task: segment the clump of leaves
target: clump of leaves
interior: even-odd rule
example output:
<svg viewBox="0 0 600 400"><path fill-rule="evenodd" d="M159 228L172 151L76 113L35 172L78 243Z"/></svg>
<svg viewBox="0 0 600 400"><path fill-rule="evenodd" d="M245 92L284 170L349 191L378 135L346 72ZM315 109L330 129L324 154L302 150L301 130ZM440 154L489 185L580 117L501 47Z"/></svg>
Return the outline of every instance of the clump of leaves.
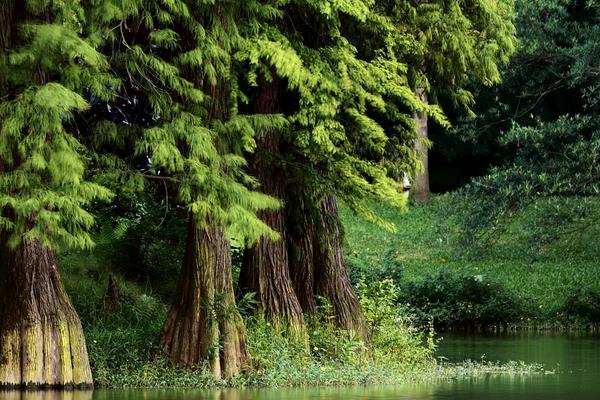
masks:
<svg viewBox="0 0 600 400"><path fill-rule="evenodd" d="M586 324L600 324L600 292L585 288L575 289L565 300L562 306L558 308L557 313L561 318L567 322L576 322Z"/></svg>
<svg viewBox="0 0 600 400"><path fill-rule="evenodd" d="M357 288L359 297L371 335L373 358L376 363L397 366L401 364L409 364L416 365L426 363L430 360L435 346L430 335L427 346L423 345L424 339L421 332L417 330L406 309L398 306L398 296L399 290L397 285L392 279L383 279L385 280L372 282L360 281Z"/></svg>
<svg viewBox="0 0 600 400"><path fill-rule="evenodd" d="M406 305L422 324L432 321L436 329L484 329L515 322L528 313L527 301L509 290L502 285L481 275L455 274L440 272L427 275L416 280L404 283L400 289L399 302Z"/></svg>

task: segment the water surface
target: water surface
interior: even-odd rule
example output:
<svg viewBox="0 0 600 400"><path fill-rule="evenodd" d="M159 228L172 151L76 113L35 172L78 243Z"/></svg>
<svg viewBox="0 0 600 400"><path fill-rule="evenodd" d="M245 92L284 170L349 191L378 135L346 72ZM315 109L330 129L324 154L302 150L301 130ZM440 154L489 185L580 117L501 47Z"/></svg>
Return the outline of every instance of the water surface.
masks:
<svg viewBox="0 0 600 400"><path fill-rule="evenodd" d="M441 383L341 388L307 388L285 389L200 391L188 390L133 390L123 391L101 390L90 392L18 393L0 393L0 400L277 400L389 400L393 399L434 400L600 400L600 336L552 334L511 334L507 335L476 335L468 336L448 335L441 343L437 354L455 363L467 359L507 362L511 360L522 360L528 363L542 363L548 369L558 369L556 374L524 376L489 376Z"/></svg>

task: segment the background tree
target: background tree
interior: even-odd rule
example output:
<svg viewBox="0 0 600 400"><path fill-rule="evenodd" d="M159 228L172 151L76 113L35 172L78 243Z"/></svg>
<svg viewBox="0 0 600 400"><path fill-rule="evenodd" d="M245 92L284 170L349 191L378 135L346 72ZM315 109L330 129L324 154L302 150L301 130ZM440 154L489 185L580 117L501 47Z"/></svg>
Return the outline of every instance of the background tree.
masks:
<svg viewBox="0 0 600 400"><path fill-rule="evenodd" d="M461 213L465 229L478 233L473 238L491 238L496 230L505 227L516 213L542 198L552 201L553 207L546 217L586 214L586 207L582 199L597 196L600 175L598 170L599 142L597 118L599 99L598 63L599 5L594 1L573 2L551 0L518 3L520 11L517 24L521 45L515 57L506 69L506 83L496 88L478 90L482 108L489 108L474 119L465 121L456 131L476 143L488 140L488 136L499 136L498 145L504 149L505 159L490 170L488 175L476 179L462 192L477 199ZM580 199L566 202L567 198ZM489 107L493 100L495 107Z"/></svg>
<svg viewBox="0 0 600 400"><path fill-rule="evenodd" d="M470 78L489 86L500 81L499 67L507 62L515 49L515 29L513 23L513 0L501 1L478 0L466 2L456 1L423 1L417 0L403 2L384 2L378 3L393 19L398 28L410 38L410 44L399 50L409 66L410 85L423 102L431 101L437 104L444 99L451 107L462 106L471 114L470 107L473 103L473 97L467 86ZM429 190L428 149L429 145L428 123L426 114L415 112L414 119L419 135L417 146L422 166L419 171L415 173L412 191L416 202L427 202L429 198Z"/></svg>

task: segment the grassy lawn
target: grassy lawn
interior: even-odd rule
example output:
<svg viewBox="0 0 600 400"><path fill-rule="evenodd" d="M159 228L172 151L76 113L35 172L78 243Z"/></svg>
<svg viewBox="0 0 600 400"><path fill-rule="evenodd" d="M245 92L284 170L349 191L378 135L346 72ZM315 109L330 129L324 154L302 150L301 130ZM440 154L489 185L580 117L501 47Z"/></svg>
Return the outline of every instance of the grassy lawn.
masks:
<svg viewBox="0 0 600 400"><path fill-rule="evenodd" d="M549 238L548 232L556 227L535 227L534 213L544 212L544 208L536 206L521 215L501 234L484 247L474 251L461 245L458 239L457 229L446 207L454 198L447 195L435 197L429 205L412 205L403 213L385 204L372 204L379 214L395 224L397 232L391 232L368 222L345 207L342 208L342 219L345 227L347 255L354 278L364 272L390 275L401 281L423 279L431 274L443 271L459 274L470 274L484 280L491 280L503 285L518 296L528 300L530 309L535 307L540 319L551 322L557 309L571 293L579 289L600 290L600 247L597 242L600 231L599 224L594 224L595 214L583 220L565 222L562 230L568 232L556 239Z"/></svg>

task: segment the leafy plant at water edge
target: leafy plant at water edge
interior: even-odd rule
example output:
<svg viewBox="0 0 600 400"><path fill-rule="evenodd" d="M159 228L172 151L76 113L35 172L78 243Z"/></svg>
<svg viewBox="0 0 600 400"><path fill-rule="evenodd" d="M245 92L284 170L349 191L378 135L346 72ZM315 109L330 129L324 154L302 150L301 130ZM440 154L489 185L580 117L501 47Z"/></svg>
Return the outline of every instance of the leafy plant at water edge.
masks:
<svg viewBox="0 0 600 400"><path fill-rule="evenodd" d="M518 297L516 293L510 291L500 284L481 275L454 274L446 272L439 272L421 277L412 281L404 282L400 289L399 303L406 305L423 325L432 320L435 327L439 329L455 328L471 330L481 328L487 328L519 321L522 316L527 314L527 301Z"/></svg>
<svg viewBox="0 0 600 400"><path fill-rule="evenodd" d="M395 367L403 363L416 365L429 362L435 348L431 336L427 339L427 346L424 345L423 335L413 324L406 309L398 306L398 287L391 279L386 279L377 282L367 283L363 280L358 285L357 289L359 296L371 334L374 362Z"/></svg>

